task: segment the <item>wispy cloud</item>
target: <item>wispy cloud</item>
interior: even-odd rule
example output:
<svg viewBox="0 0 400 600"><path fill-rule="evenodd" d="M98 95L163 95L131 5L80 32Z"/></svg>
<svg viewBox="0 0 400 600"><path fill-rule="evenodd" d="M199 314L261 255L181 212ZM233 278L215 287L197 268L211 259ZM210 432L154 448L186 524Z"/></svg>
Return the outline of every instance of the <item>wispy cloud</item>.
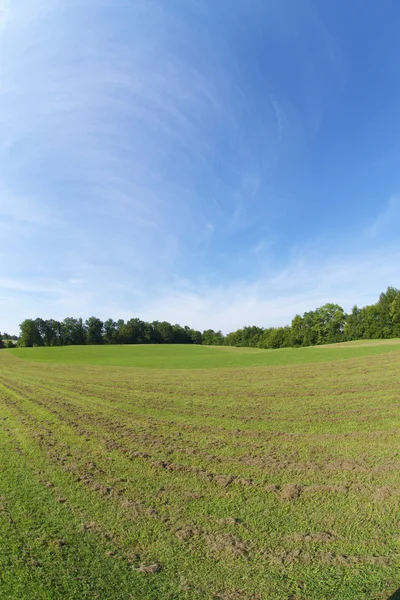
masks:
<svg viewBox="0 0 400 600"><path fill-rule="evenodd" d="M384 208L375 218L371 224L366 227L365 233L369 239L374 239L382 235L389 235L398 230L400 223L400 195L392 195Z"/></svg>
<svg viewBox="0 0 400 600"><path fill-rule="evenodd" d="M144 290L140 285L140 278L124 283L113 269L107 271L81 266L81 278L62 278L55 280L35 278L18 279L0 278L0 296L6 299L2 303L12 302L18 309L20 318L39 315L56 318L63 318L68 314L87 317L94 313L103 318L130 318L136 315L146 320L166 320L190 325L202 329L210 327L228 332L244 325L255 324L266 327L289 324L294 315L320 306L327 302L337 302L349 312L354 304L363 305L375 302L389 284L400 287L400 279L398 267L400 260L400 250L389 246L382 246L379 251L365 251L353 256L340 254L320 260L306 250L282 269L278 270L271 265L262 277L237 280L225 285L173 276L169 284L159 285L155 283ZM6 329L15 330L12 319L8 321L6 317L2 326ZM107 285L103 285L104 274Z"/></svg>
<svg viewBox="0 0 400 600"><path fill-rule="evenodd" d="M60 318L69 314L158 318L227 330L251 321L262 325L285 323L295 313L327 300L367 302L389 282L396 284L394 258L381 276L378 269L384 250L368 257L359 250L349 262L337 254L324 255L317 240L311 253L308 243L316 238L306 227L316 209L308 203L309 187L298 193L297 187L308 167L304 157L311 153L327 96L342 83L343 67L339 44L307 0L294 4L237 1L234 12L228 3L131 0L23 0L0 4L0 230L2 236L0 293L2 305L1 326L15 331L21 318L38 314ZM398 210L398 200L392 200L386 213L370 228L375 239ZM364 285L369 278L368 261L372 261L375 280ZM362 246L362 236L354 235L353 247ZM299 224L297 206L307 206ZM333 240L337 247L343 242L339 232Z"/></svg>
<svg viewBox="0 0 400 600"><path fill-rule="evenodd" d="M400 278L398 266L400 262L400 250L386 247L377 252L368 252L349 257L334 256L321 262L312 257L295 261L280 272L267 274L263 278L251 281L247 280L238 281L228 286L197 286L184 282L181 287L160 290L159 296L139 311L142 317L151 320L157 317L173 321L183 321L200 328L211 327L222 330L226 333L242 326L255 324L266 327L290 324L292 318L296 314L311 310L328 302L339 303L349 312L354 304L361 306L376 302L380 294L389 284L400 287Z"/></svg>
<svg viewBox="0 0 400 600"><path fill-rule="evenodd" d="M270 102L274 110L275 114L278 132L279 137L279 141L282 141L285 129L287 118L285 113L277 99L274 95L270 95Z"/></svg>

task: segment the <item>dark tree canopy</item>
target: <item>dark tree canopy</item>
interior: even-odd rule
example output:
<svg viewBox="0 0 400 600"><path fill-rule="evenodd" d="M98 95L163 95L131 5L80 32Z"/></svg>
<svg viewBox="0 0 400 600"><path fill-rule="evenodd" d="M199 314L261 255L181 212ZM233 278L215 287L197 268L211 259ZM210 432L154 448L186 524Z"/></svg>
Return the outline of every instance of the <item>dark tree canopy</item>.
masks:
<svg viewBox="0 0 400 600"><path fill-rule="evenodd" d="M400 290L390 286L381 294L377 303L360 308L355 305L349 315L338 304L329 303L300 315L295 315L289 326L264 328L255 326L247 326L230 333L225 336L219 331L208 329L202 333L187 326L156 321L150 323L134 317L127 321L108 319L104 322L95 316L85 320L69 317L60 322L52 319L44 320L40 318L24 320L20 326L20 337L17 342L21 346L50 346L96 344L162 344L166 343L241 346L268 348L294 347L327 344L360 339L382 339L400 337ZM14 344L18 337L2 333L0 337L0 348Z"/></svg>

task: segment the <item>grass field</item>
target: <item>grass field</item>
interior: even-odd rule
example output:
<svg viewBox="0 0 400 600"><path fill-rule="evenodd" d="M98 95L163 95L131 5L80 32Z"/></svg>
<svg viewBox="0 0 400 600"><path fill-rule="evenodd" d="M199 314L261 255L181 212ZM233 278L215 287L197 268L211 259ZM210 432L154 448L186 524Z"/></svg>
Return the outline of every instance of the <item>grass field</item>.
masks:
<svg viewBox="0 0 400 600"><path fill-rule="evenodd" d="M0 598L9 600L82 599L118 600L203 599L228 600L387 599L400 585L400 341L275 351L171 346L133 346L19 349L0 351Z"/></svg>
<svg viewBox="0 0 400 600"><path fill-rule="evenodd" d="M285 365L332 361L371 355L400 350L400 339L389 340L389 341L365 340L358 342L303 348L291 348L274 350L228 347L174 345L128 345L106 346L81 346L26 348L20 348L12 351L15 356L32 361L49 363L108 366L125 366L159 369L197 369Z"/></svg>

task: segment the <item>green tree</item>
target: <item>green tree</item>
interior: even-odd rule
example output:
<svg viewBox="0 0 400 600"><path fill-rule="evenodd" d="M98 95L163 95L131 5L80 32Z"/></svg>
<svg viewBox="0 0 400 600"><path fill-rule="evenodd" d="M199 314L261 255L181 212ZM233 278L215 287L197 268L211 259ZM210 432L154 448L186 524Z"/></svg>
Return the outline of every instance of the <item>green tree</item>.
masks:
<svg viewBox="0 0 400 600"><path fill-rule="evenodd" d="M163 343L172 343L173 341L173 336L174 334L173 329L170 323L163 321L165 322L158 323L156 330L158 333L160 338L160 342Z"/></svg>
<svg viewBox="0 0 400 600"><path fill-rule="evenodd" d="M355 305L352 309L351 313L346 316L343 335L345 340L348 341L362 339L364 336L365 326L363 316L363 311Z"/></svg>
<svg viewBox="0 0 400 600"><path fill-rule="evenodd" d="M133 344L139 344L146 343L145 324L143 321L138 318L131 318L122 328L121 335L124 343Z"/></svg>
<svg viewBox="0 0 400 600"><path fill-rule="evenodd" d="M363 322L364 328L364 339L379 339L382 332L381 324L380 319L380 311L378 305L374 304L375 305L367 305L361 309L361 318Z"/></svg>
<svg viewBox="0 0 400 600"><path fill-rule="evenodd" d="M238 346L238 333L239 332L235 331L227 334L224 339L224 345L229 346ZM204 331L202 338L203 336L203 342L201 343L205 344L204 337Z"/></svg>
<svg viewBox="0 0 400 600"><path fill-rule="evenodd" d="M95 317L91 317L85 321L86 329L86 340L87 344L94 345L98 345L103 343L103 321Z"/></svg>
<svg viewBox="0 0 400 600"><path fill-rule="evenodd" d="M400 290L393 287L388 287L386 291L380 295L379 300L377 304L379 312L379 325L378 329L379 337L384 338L389 338L394 337L394 327L393 316L395 316L396 308L392 308L397 306Z"/></svg>
<svg viewBox="0 0 400 600"><path fill-rule="evenodd" d="M116 344L118 339L118 325L112 318L108 319L104 322L104 342L107 344Z"/></svg>
<svg viewBox="0 0 400 600"><path fill-rule="evenodd" d="M400 337L400 294L398 294L393 300L390 306L390 316L392 329L391 333L392 333L391 337Z"/></svg>
<svg viewBox="0 0 400 600"><path fill-rule="evenodd" d="M316 323L314 311L309 311L304 313L302 320L302 327L303 337L302 346L309 346L317 344L318 335L318 331L315 327Z"/></svg>
<svg viewBox="0 0 400 600"><path fill-rule="evenodd" d="M64 325L62 322L52 319L48 320L48 325L52 332L51 335L51 344L49 345L60 346L65 345L66 341L65 336L65 330Z"/></svg>
<svg viewBox="0 0 400 600"><path fill-rule="evenodd" d="M63 322L63 331L64 339L63 341L65 345L85 345L87 337L87 332L84 324L81 318L78 319L70 317L66 317Z"/></svg>
<svg viewBox="0 0 400 600"><path fill-rule="evenodd" d="M83 323L82 319L68 317L62 322L51 319L27 319L21 323L21 336L19 342L21 346L50 346L87 343L92 344L129 344L168 343L241 346L264 348L273 348L305 346L320 344L334 343L344 340L400 337L400 290L389 286L386 291L381 294L377 303L359 308L355 305L350 314L346 315L342 307L333 303L328 303L316 309L294 317L290 326L265 329L257 326L246 326L231 332L224 336L221 331L207 329L202 333L187 326L156 321L149 323L134 317L128 321L108 319L104 324L99 318L92 317ZM3 333L0 347L9 339L17 341L17 337Z"/></svg>
<svg viewBox="0 0 400 600"><path fill-rule="evenodd" d="M221 331L219 331L215 332L214 330L210 329L205 331L204 331L202 335L203 344L206 345L224 345L224 337Z"/></svg>
<svg viewBox="0 0 400 600"><path fill-rule="evenodd" d="M293 319L291 323L291 337L292 345L296 347L297 346L302 346L304 342L304 327L303 320L301 316L297 314Z"/></svg>
<svg viewBox="0 0 400 600"><path fill-rule="evenodd" d="M202 335L200 331L191 329L190 332L190 338L192 343L194 344L201 345L202 343Z"/></svg>
<svg viewBox="0 0 400 600"><path fill-rule="evenodd" d="M31 319L25 319L20 325L20 329L21 333L20 338L20 345L25 347L42 346L43 344L43 340L40 333L39 328L40 323L38 319L35 320Z"/></svg>
<svg viewBox="0 0 400 600"><path fill-rule="evenodd" d="M328 303L314 311L314 323L313 327L316 337L315 344L326 344L339 342L343 339L343 335L345 323L345 314L343 308L336 304Z"/></svg>

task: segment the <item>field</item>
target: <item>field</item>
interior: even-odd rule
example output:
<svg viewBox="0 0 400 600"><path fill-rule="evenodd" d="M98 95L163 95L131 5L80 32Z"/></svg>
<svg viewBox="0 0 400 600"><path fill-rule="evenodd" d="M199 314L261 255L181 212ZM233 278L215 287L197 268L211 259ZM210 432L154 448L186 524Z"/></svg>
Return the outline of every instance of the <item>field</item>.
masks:
<svg viewBox="0 0 400 600"><path fill-rule="evenodd" d="M400 339L382 341L374 340L305 348L293 348L273 350L228 347L169 345L171 346L159 345L79 346L31 348L21 348L13 350L13 355L30 361L50 363L101 366L121 366L166 369L200 369L234 367L278 366L349 359L400 350Z"/></svg>
<svg viewBox="0 0 400 600"><path fill-rule="evenodd" d="M202 599L219 600L388 599L400 585L400 340L274 351L184 346L122 346L0 350L0 598L8 600L83 599L118 600Z"/></svg>

